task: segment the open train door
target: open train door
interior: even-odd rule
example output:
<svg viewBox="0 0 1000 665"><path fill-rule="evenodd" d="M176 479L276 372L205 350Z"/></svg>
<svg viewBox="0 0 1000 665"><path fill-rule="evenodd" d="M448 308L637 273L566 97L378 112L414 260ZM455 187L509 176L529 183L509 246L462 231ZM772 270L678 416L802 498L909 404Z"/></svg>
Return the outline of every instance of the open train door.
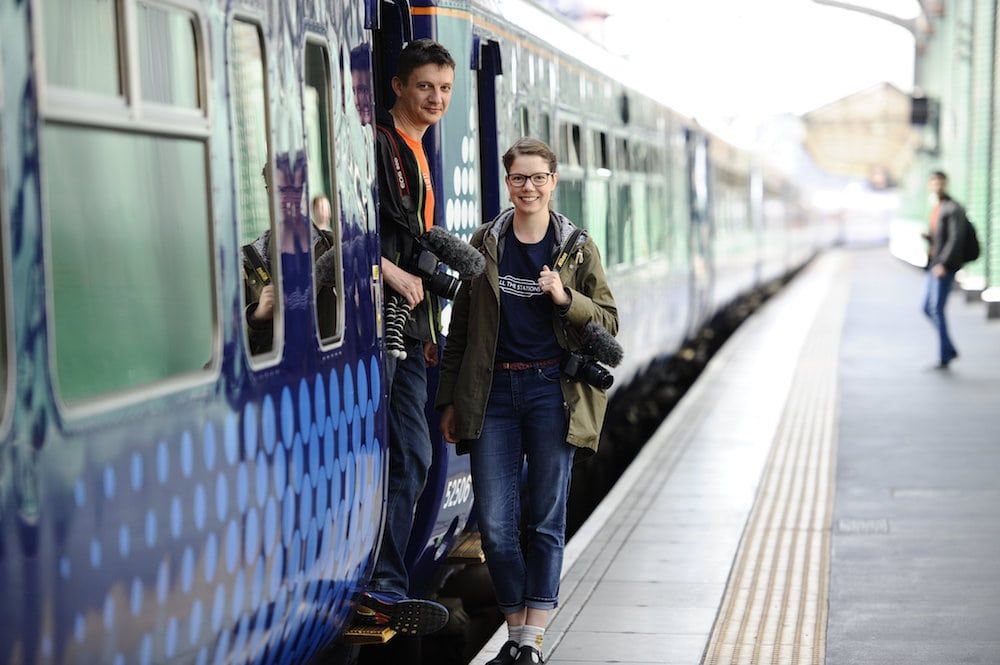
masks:
<svg viewBox="0 0 1000 665"><path fill-rule="evenodd" d="M476 71L477 95L477 106L479 129L480 186L483 220L493 219L500 211L500 193L501 189L500 158L498 144L497 100L496 87L497 77L502 74L501 50L498 42L473 35L473 67Z"/></svg>

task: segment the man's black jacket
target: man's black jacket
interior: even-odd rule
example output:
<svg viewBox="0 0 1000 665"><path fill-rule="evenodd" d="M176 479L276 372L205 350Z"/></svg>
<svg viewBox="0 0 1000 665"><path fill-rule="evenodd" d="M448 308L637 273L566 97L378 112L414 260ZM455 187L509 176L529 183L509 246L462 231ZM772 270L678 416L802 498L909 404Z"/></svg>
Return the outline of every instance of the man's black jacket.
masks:
<svg viewBox="0 0 1000 665"><path fill-rule="evenodd" d="M955 272L963 266L963 251L968 222L963 207L946 195L942 195L940 202L939 215L935 235L932 241L929 268L939 264L944 266L949 272Z"/></svg>
<svg viewBox="0 0 1000 665"><path fill-rule="evenodd" d="M381 236L381 254L399 267L412 273L409 265L417 248L416 238L424 233L423 209L427 186L420 174L417 158L396 131L392 115L380 109L377 114L376 133L376 167L379 190L379 217ZM426 341L436 341L439 328L440 313L436 296L425 292L425 300L415 308L404 331L407 336Z"/></svg>

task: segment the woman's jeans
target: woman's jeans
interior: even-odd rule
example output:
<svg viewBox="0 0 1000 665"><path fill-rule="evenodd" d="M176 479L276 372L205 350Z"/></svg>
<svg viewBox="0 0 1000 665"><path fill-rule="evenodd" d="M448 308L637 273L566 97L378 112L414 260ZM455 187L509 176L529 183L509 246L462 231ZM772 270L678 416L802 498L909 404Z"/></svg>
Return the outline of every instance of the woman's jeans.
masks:
<svg viewBox="0 0 1000 665"><path fill-rule="evenodd" d="M547 610L553 609L557 604L566 528L566 506L574 448L566 442L568 423L560 384L561 374L558 366L515 371L496 370L481 437L471 446L471 468L478 518L487 561L500 609L506 614L515 613L526 607ZM522 551L520 533L523 459L527 457L526 501L527 515L526 548Z"/></svg>

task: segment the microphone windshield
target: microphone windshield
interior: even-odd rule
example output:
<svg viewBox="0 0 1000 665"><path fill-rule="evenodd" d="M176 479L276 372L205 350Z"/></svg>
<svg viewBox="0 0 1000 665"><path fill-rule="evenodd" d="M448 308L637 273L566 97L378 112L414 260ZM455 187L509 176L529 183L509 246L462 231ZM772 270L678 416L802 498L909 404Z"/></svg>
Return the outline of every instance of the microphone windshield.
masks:
<svg viewBox="0 0 1000 665"><path fill-rule="evenodd" d="M612 335L602 326L594 321L590 321L585 325L583 333L583 343L600 362L613 367L617 367L623 358L624 353L622 347Z"/></svg>
<svg viewBox="0 0 1000 665"><path fill-rule="evenodd" d="M431 250L440 260L458 273L461 279L466 280L473 279L481 275L485 269L485 260L481 253L465 241L452 234L442 227L434 226L422 237Z"/></svg>

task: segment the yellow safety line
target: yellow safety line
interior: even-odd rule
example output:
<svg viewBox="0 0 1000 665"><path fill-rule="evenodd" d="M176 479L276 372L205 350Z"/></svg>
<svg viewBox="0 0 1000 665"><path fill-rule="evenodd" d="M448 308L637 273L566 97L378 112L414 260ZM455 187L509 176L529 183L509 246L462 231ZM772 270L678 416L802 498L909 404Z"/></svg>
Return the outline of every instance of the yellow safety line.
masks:
<svg viewBox="0 0 1000 665"><path fill-rule="evenodd" d="M736 559L704 659L705 665L821 665L825 659L830 545L834 493L839 350L848 296L847 282L834 284L802 350L782 421L778 427L761 484Z"/></svg>

